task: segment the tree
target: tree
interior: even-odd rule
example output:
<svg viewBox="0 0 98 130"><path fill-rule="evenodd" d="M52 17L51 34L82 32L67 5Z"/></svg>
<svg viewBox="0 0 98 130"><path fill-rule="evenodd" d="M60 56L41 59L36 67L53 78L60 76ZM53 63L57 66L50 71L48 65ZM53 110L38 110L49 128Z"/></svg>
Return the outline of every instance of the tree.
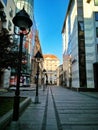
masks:
<svg viewBox="0 0 98 130"><path fill-rule="evenodd" d="M18 58L18 52L16 48L18 48L16 43L14 41L12 35L9 34L6 30L7 29L2 29L2 32L0 34L0 70L4 69L5 68L12 67L16 67L17 66Z"/></svg>
<svg viewBox="0 0 98 130"><path fill-rule="evenodd" d="M2 71L5 69L11 67L9 68L14 69L16 74L17 74L18 61L19 57L19 48L17 42L18 42L16 38L9 34L6 30L7 29L3 29L2 32L1 34L0 32L0 75L2 75ZM23 51L22 54L22 70L24 73L26 69L27 71L27 63L23 63L23 59L25 61L27 61L27 58L26 51Z"/></svg>

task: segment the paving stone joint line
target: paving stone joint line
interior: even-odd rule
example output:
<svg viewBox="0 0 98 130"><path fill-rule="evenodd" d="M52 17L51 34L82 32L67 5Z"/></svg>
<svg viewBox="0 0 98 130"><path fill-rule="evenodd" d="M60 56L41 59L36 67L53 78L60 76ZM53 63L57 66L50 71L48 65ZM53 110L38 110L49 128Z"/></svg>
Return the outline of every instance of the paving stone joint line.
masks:
<svg viewBox="0 0 98 130"><path fill-rule="evenodd" d="M51 87L50 86L51 96L52 94L53 103L55 111L55 113L57 124L58 130L63 130L61 125L59 115L57 110L55 101Z"/></svg>
<svg viewBox="0 0 98 130"><path fill-rule="evenodd" d="M41 130L46 130L46 123L47 115L48 103L48 99L49 89L47 89L46 104L45 107L44 115L42 123L42 127Z"/></svg>

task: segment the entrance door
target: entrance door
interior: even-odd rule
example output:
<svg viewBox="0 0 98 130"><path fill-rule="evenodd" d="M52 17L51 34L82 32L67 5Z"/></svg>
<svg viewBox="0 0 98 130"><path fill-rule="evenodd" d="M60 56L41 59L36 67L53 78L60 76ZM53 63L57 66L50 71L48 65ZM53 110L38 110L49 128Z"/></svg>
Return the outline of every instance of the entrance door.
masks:
<svg viewBox="0 0 98 130"><path fill-rule="evenodd" d="M94 80L95 88L98 89L98 63L94 63L93 65L94 69Z"/></svg>

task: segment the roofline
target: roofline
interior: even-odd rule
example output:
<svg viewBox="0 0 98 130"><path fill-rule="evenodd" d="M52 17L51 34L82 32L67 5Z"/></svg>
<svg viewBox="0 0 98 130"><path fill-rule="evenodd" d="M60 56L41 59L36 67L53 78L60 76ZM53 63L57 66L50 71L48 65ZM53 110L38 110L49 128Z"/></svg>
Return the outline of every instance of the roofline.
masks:
<svg viewBox="0 0 98 130"><path fill-rule="evenodd" d="M71 6L72 0L70 0L68 5L67 12L65 16L65 17L62 30L61 33L65 32L64 31L64 30L66 23L65 22L68 14Z"/></svg>
<svg viewBox="0 0 98 130"><path fill-rule="evenodd" d="M63 27L61 33L65 32L64 31L64 30L66 23L65 22L70 9L71 5L71 4L73 0L70 0L68 6L67 11L63 25ZM87 3L90 3L92 1L90 0L86 0Z"/></svg>
<svg viewBox="0 0 98 130"><path fill-rule="evenodd" d="M46 55L50 56L54 56L55 58L53 59L57 59L60 60L56 55L52 54L43 54L43 57L48 56Z"/></svg>

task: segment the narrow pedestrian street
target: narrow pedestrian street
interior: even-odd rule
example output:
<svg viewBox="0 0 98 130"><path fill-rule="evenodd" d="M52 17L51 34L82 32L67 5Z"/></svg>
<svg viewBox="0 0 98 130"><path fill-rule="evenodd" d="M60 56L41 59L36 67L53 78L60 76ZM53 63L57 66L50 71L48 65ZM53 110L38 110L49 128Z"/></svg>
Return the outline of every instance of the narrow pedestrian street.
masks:
<svg viewBox="0 0 98 130"><path fill-rule="evenodd" d="M78 92L70 90L65 88L53 86L49 86L44 92L41 88L39 91L39 98L40 102L37 104L34 103L34 95L31 103L23 113L19 119L19 130L98 130L98 93L94 95L93 93L88 92L86 93L82 92ZM11 130L11 127L10 127L5 130Z"/></svg>
<svg viewBox="0 0 98 130"><path fill-rule="evenodd" d="M63 0L61 3L61 0L46 1L46 0L41 1L39 0L0 0L0 130L98 130L98 0Z"/></svg>

